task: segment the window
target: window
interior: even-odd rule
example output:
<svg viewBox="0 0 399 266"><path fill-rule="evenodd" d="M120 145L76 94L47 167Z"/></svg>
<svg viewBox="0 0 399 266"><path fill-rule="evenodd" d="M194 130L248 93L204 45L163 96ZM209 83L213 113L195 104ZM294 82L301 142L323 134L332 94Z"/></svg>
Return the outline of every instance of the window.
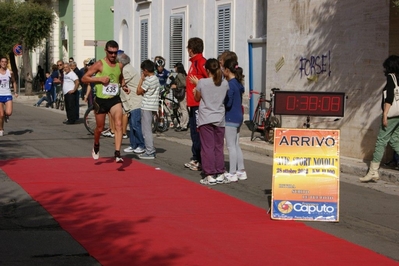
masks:
<svg viewBox="0 0 399 266"><path fill-rule="evenodd" d="M148 59L148 19L144 19L146 20L141 20L140 35L140 58L141 62L142 62L147 59Z"/></svg>
<svg viewBox="0 0 399 266"><path fill-rule="evenodd" d="M175 64L179 62L183 62L183 46L184 48L183 39L183 16L181 15L174 15L170 17L170 52L170 61L169 59L170 64L169 68L172 69Z"/></svg>
<svg viewBox="0 0 399 266"><path fill-rule="evenodd" d="M217 34L218 32L217 39L217 49L218 55L227 50L230 50L231 20L231 9L230 4L226 4L228 5L222 5L218 7L218 13L217 17L218 27Z"/></svg>

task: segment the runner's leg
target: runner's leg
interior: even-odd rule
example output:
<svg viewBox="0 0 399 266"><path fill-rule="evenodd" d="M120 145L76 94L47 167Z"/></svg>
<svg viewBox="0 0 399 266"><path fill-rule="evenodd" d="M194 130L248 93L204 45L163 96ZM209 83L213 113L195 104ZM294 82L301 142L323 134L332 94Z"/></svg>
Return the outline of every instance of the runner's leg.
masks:
<svg viewBox="0 0 399 266"><path fill-rule="evenodd" d="M114 125L114 127L115 133L114 131L115 137L115 149L116 151L120 151L121 146L122 142L122 117L123 113L122 109L122 105L123 104L119 103L111 107L110 111L111 117L113 121Z"/></svg>

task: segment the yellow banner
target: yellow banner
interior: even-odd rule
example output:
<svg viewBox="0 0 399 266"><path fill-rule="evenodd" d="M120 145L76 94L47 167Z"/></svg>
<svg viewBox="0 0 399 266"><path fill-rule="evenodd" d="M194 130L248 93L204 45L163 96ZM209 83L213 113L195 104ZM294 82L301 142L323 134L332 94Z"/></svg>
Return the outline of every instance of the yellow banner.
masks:
<svg viewBox="0 0 399 266"><path fill-rule="evenodd" d="M273 171L272 188L272 204L271 213L272 219L291 220L304 220L339 221L339 176L340 172L339 153L339 138L340 134L339 130L292 129L284 129L280 128L275 130Z"/></svg>

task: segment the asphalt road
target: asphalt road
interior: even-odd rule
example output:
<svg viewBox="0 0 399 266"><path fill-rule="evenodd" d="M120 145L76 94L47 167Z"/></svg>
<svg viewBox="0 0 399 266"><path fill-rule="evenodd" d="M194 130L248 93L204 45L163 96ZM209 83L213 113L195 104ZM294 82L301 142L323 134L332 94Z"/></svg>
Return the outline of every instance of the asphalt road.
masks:
<svg viewBox="0 0 399 266"><path fill-rule="evenodd" d="M4 172L0 171L0 265L97 265L98 263L52 219L50 215L28 196L20 187L5 176ZM356 176L341 173L340 196L340 219L339 223L317 222L306 222L309 226L373 250L399 262L399 195L396 184L375 187L358 183ZM90 157L94 137L89 135L82 123L71 125L64 125L65 113L61 111L32 106L37 99L33 99L14 103L14 112L9 123L5 124L6 135L0 138L0 160L19 158ZM244 151L246 169L249 177L247 181L231 184L219 185L208 188L220 191L264 209L266 215L270 205L271 187L272 159L260 154ZM183 165L191 157L189 133L169 131L158 135L154 139L157 150L157 159L143 162L195 182L200 182L200 173L186 169ZM102 157L113 157L113 138L101 138ZM125 138L122 148L127 147L129 143ZM136 158L134 154L126 154L127 157ZM242 135L250 134L243 129ZM0 167L4 162L0 161Z"/></svg>

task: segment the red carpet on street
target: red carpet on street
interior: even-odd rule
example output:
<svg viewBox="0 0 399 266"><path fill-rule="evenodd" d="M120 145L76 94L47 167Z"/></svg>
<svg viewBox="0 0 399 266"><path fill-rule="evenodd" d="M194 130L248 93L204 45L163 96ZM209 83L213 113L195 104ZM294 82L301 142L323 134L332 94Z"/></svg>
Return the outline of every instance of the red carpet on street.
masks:
<svg viewBox="0 0 399 266"><path fill-rule="evenodd" d="M302 222L288 221L273 221L265 210L199 184L131 159L126 158L124 164L116 164L112 158L102 158L96 162L90 158L54 158L52 159L24 159L1 161L0 164L3 171L24 189L49 212L60 225L68 232L94 257L103 265L252 265L398 265L398 263L372 251L306 226Z"/></svg>

